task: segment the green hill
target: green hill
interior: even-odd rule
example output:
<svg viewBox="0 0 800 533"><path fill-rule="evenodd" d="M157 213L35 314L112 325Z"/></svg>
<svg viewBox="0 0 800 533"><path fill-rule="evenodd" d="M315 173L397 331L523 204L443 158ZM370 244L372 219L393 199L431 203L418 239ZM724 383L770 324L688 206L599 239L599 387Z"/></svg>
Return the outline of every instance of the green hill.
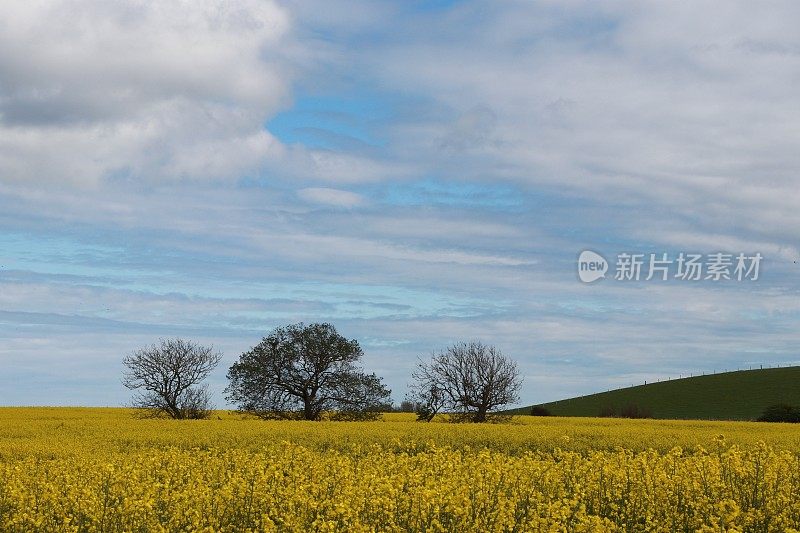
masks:
<svg viewBox="0 0 800 533"><path fill-rule="evenodd" d="M786 403L800 407L800 366L791 367L736 371L664 381L541 404L554 416L575 416L596 417L605 411L633 406L647 411L656 419L693 419L752 420L757 418L767 406L778 403ZM530 414L531 406L510 411L516 414Z"/></svg>

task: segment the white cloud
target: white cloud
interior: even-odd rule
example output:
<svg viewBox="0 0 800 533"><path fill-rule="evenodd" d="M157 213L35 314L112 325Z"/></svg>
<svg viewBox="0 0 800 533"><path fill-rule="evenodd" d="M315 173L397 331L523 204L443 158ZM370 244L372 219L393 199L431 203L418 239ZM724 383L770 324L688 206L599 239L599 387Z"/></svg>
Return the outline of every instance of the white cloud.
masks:
<svg viewBox="0 0 800 533"><path fill-rule="evenodd" d="M312 187L314 188L305 188L298 191L298 196L302 199L308 202L346 208L356 207L364 204L365 200L361 195L348 191L330 188Z"/></svg>
<svg viewBox="0 0 800 533"><path fill-rule="evenodd" d="M0 230L29 237L31 243L0 251L0 264L18 270L21 281L1 280L7 342L1 355L21 361L37 352L43 369L64 374L61 362L89 355L114 380L120 353L165 332L207 335L232 345L229 356L250 345L252 332L297 319L332 320L351 336L374 339L367 355L401 392L415 357L459 338L477 338L496 343L520 360L529 376L558 376L529 390L531 402L552 399L619 382L629 373L651 377L743 362L789 360L798 341L797 252L800 107L795 83L800 67L794 2L754 10L751 3L633 4L463 2L433 13L406 5L352 0L280 4L258 1L136 2L66 1L1 3L0 11ZM708 253L722 249L769 254L762 281L749 286L579 284L573 262L583 244L607 251L632 242L648 248L659 243ZM284 146L263 129L267 118L291 105L290 85L311 98L376 92L383 117L370 123L382 143L367 148L311 149L299 143ZM479 195L499 184L519 197L519 206L432 202L426 195L398 204L386 191L406 179L481 185L464 193ZM328 288L330 284L378 288L396 304L410 308L406 315L390 306L377 313ZM86 257L72 244L65 260L36 235L73 236L77 242L115 244L121 253ZM276 300L262 287L266 279L292 285L316 284L314 298L290 293ZM235 186L214 178L261 177ZM345 190L356 182L364 196ZM12 376L7 384L28 383Z"/></svg>
<svg viewBox="0 0 800 533"><path fill-rule="evenodd" d="M774 242L790 242L800 229L797 205L800 162L796 133L800 127L800 101L794 83L800 71L800 40L792 22L799 13L795 2L777 2L758 10L743 2L693 2L690 6L670 4L503 3L467 2L438 17L407 19L418 30L362 50L353 68L375 73L379 83L409 94L429 96L437 112L420 113L394 130L395 149L419 165L473 180L514 181L530 188L546 187L587 198L593 203L624 201L646 213L654 205L680 216L695 232L751 234L767 233ZM608 220L637 227L643 222L639 216L626 221L624 212L608 212ZM458 157L442 157L442 145L459 147ZM653 223L647 238L657 242L660 233Z"/></svg>
<svg viewBox="0 0 800 533"><path fill-rule="evenodd" d="M257 171L276 148L276 141L263 130L263 123L286 99L290 73L280 55L288 37L289 19L284 10L271 1L248 0L232 3L219 0L184 1L108 2L99 0L29 1L4 1L0 7L0 148L0 180L53 181L94 184L108 177L187 178L217 178L236 177Z"/></svg>

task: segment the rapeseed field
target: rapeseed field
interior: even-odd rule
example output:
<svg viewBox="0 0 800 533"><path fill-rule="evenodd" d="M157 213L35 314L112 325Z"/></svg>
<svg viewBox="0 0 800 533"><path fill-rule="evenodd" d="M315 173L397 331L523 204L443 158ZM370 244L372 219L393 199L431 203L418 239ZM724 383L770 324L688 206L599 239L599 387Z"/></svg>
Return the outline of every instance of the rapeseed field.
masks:
<svg viewBox="0 0 800 533"><path fill-rule="evenodd" d="M140 420L124 409L0 408L0 531L146 532L153 531L497 531L800 531L800 431L792 425L744 423L542 418L518 417L511 424L479 425L414 422L413 415L391 414L377 422L266 422L221 412L204 421Z"/></svg>

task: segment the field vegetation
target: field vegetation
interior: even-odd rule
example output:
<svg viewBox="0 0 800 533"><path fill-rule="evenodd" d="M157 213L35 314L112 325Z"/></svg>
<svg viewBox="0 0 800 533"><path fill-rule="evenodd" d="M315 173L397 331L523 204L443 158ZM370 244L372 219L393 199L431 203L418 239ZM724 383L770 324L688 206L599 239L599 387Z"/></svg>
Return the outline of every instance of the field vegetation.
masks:
<svg viewBox="0 0 800 533"><path fill-rule="evenodd" d="M125 409L56 408L1 408L0 413L0 531L594 531L789 531L800 526L800 432L794 424L703 422L543 417L515 417L511 424L416 423L414 414L388 414L380 421L360 422L265 421L217 411L207 420L140 419Z"/></svg>

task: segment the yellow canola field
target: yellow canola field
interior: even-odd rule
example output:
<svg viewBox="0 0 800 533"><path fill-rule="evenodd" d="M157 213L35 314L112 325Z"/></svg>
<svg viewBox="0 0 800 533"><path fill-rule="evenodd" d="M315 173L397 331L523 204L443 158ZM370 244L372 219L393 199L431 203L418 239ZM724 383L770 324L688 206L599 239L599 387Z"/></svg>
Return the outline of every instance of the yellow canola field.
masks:
<svg viewBox="0 0 800 533"><path fill-rule="evenodd" d="M485 425L419 424L410 415L388 415L384 421L356 423L263 422L219 412L209 421L137 420L124 409L0 408L0 531L566 531L790 531L800 528L800 428L775 424L539 418L520 417L513 424Z"/></svg>

